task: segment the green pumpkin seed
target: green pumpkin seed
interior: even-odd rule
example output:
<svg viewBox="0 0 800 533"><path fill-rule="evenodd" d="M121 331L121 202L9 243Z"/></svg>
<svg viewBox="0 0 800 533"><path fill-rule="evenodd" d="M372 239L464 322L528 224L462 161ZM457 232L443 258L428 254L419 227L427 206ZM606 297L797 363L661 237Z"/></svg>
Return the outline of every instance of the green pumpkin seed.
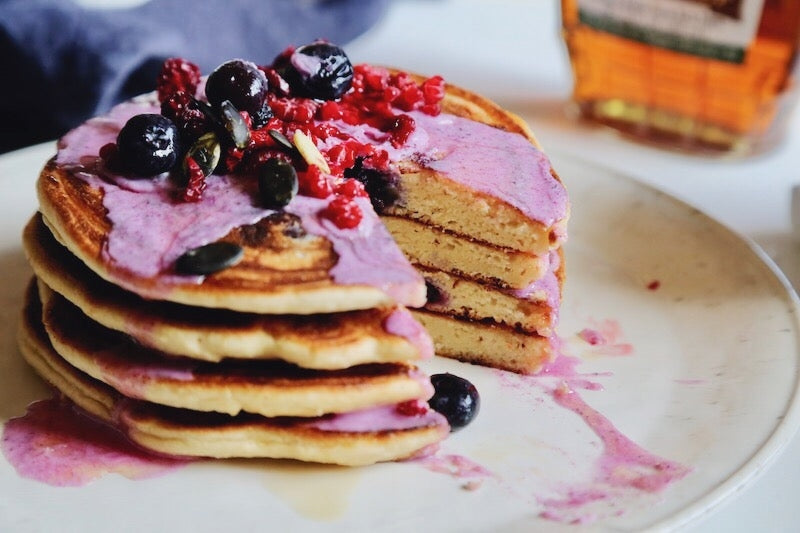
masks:
<svg viewBox="0 0 800 533"><path fill-rule="evenodd" d="M234 265L240 261L244 255L243 248L235 243L219 241L188 250L176 260L175 269L179 274L192 275L209 275Z"/></svg>
<svg viewBox="0 0 800 533"><path fill-rule="evenodd" d="M297 173L292 165L284 161L277 158L270 158L259 168L258 177L259 192L262 203L265 207L272 209L279 209L284 207L289 204L296 195L299 187Z"/></svg>
<svg viewBox="0 0 800 533"><path fill-rule="evenodd" d="M270 129L269 128L268 133L273 140L280 145L285 148L289 150L294 150L294 146L290 140L278 130Z"/></svg>
<svg viewBox="0 0 800 533"><path fill-rule="evenodd" d="M230 101L226 100L220 104L221 118L225 129L228 133L232 141L237 148L243 149L248 146L250 139L250 131L244 119L239 112Z"/></svg>
<svg viewBox="0 0 800 533"><path fill-rule="evenodd" d="M220 143L215 133L209 132L200 136L197 140L187 152L183 164L183 172L187 179L189 174L186 161L189 157L193 158L207 178L214 170L219 162L221 155L221 150Z"/></svg>

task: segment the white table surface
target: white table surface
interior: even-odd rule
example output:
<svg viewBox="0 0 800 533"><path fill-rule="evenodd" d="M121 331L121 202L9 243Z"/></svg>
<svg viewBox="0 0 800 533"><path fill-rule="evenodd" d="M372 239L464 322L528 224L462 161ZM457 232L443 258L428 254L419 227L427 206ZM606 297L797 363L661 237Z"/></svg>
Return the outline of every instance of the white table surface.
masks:
<svg viewBox="0 0 800 533"><path fill-rule="evenodd" d="M560 37L557 0L395 0L387 17L377 26L345 48L353 61L391 64L429 75L442 74L447 80L480 92L528 120L545 149L552 152L556 169L559 157L576 157L610 168L662 189L696 207L762 246L795 285L800 284L800 254L791 230L790 199L792 186L800 181L800 112L791 115L788 134L783 144L767 154L755 158L734 160L702 158L640 146L598 129L575 123L564 113L572 84L565 50ZM691 531L800 531L800 514L796 510L800 484L800 438L796 437L776 461L754 481L687 529ZM41 157L44 148L39 146L0 156L0 171L17 166L21 160ZM20 201L28 202L34 193L20 190Z"/></svg>

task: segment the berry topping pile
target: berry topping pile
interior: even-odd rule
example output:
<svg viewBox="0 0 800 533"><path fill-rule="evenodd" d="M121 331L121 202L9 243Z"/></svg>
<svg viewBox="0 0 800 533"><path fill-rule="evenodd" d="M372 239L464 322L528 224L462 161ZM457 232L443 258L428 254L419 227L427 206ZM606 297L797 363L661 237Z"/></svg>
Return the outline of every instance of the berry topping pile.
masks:
<svg viewBox="0 0 800 533"><path fill-rule="evenodd" d="M279 210L287 206L297 194L329 200L320 214L342 229L356 228L364 216L356 198L369 198L378 212L396 202L400 196L396 171L391 166L388 151L352 136L353 126L364 125L380 130L395 149L404 145L416 129L415 120L407 113L414 110L434 116L440 114L445 82L438 76L420 81L408 74L367 65L353 65L342 49L322 40L283 51L270 66L237 59L219 65L202 84L199 67L188 61L174 57L165 62L156 84L161 113L136 115L121 129L116 143L103 148L100 155L109 169L136 178L157 176L168 172L176 187L175 201L202 202L207 180L213 173L240 176L258 183L258 201L264 208Z"/></svg>

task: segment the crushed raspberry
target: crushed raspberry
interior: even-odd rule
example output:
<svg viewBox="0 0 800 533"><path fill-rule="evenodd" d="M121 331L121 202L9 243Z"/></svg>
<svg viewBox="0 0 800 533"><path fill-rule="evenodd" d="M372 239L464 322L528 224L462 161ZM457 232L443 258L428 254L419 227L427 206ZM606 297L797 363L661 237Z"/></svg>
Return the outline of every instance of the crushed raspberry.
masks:
<svg viewBox="0 0 800 533"><path fill-rule="evenodd" d="M409 115L398 115L395 119L390 131L391 139L391 144L396 148L403 146L415 129L415 121Z"/></svg>
<svg viewBox="0 0 800 533"><path fill-rule="evenodd" d="M322 103L318 110L318 115L321 120L336 120L341 119L343 115L342 110L338 102L329 100Z"/></svg>
<svg viewBox="0 0 800 533"><path fill-rule="evenodd" d="M398 403L395 408L396 412L404 416L421 416L427 413L429 409L427 404L421 400L416 399Z"/></svg>
<svg viewBox="0 0 800 533"><path fill-rule="evenodd" d="M333 175L343 175L344 170L351 167L355 164L355 158L353 152L344 144L340 144L332 147L323 153Z"/></svg>
<svg viewBox="0 0 800 533"><path fill-rule="evenodd" d="M348 178L338 185L335 190L336 194L349 198L363 197L367 198L369 196L365 188L364 184L356 179Z"/></svg>
<svg viewBox="0 0 800 533"><path fill-rule="evenodd" d="M224 168L226 174L233 174L237 169L244 157L245 151L234 146L232 146L227 149L223 160Z"/></svg>
<svg viewBox="0 0 800 533"><path fill-rule="evenodd" d="M277 142L274 139L269 133L269 128L264 128L255 130L251 130L250 147L273 147L277 146Z"/></svg>
<svg viewBox="0 0 800 533"><path fill-rule="evenodd" d="M186 140L190 140L198 138L203 133L208 130L208 119L199 106L196 100L188 92L182 91L176 91L170 95L162 102L161 109L161 114L173 121L180 130L182 137Z"/></svg>
<svg viewBox="0 0 800 533"><path fill-rule="evenodd" d="M298 174L299 182L299 190L300 194L317 198L326 198L333 193L333 187L328 175L324 173L316 165L310 165L306 171Z"/></svg>
<svg viewBox="0 0 800 533"><path fill-rule="evenodd" d="M319 139L324 141L331 137L343 140L347 140L352 138L351 136L344 133L334 125L326 123L315 124L312 130L312 134Z"/></svg>
<svg viewBox="0 0 800 533"><path fill-rule="evenodd" d="M296 167L297 163L292 159L291 155L287 154L284 150L272 147L259 147L257 148L249 148L245 150L243 159L237 167L237 171L247 174L253 174L265 163L269 160L276 158L293 165Z"/></svg>
<svg viewBox="0 0 800 533"><path fill-rule="evenodd" d="M424 101L423 92L415 85L411 86L408 86L402 89L399 95L392 103L397 107L404 111L409 111L414 110L418 103Z"/></svg>
<svg viewBox="0 0 800 533"><path fill-rule="evenodd" d="M353 199L342 196L336 196L329 204L327 208L323 211L323 215L334 223L338 227L342 229L351 229L356 227L361 221L363 217L363 213L358 205Z"/></svg>
<svg viewBox="0 0 800 533"><path fill-rule="evenodd" d="M653 280L647 284L647 289L654 291L659 289L662 283L658 280Z"/></svg>
<svg viewBox="0 0 800 533"><path fill-rule="evenodd" d="M169 58L164 63L157 79L157 93L160 102L164 102L168 97L176 92L182 91L194 96L201 77L201 71L197 65L182 58Z"/></svg>
<svg viewBox="0 0 800 533"><path fill-rule="evenodd" d="M287 122L293 122L306 123L312 121L320 104L310 99L304 98L277 98L272 95L268 96L268 103L276 117Z"/></svg>
<svg viewBox="0 0 800 533"><path fill-rule="evenodd" d="M427 79L421 85L424 102L427 104L438 104L444 98L445 92L445 86L443 78L437 75Z"/></svg>
<svg viewBox="0 0 800 533"><path fill-rule="evenodd" d="M290 93L290 87L288 83L274 68L259 66L259 68L266 75L268 82L268 90L279 96L288 96Z"/></svg>
<svg viewBox="0 0 800 533"><path fill-rule="evenodd" d="M187 185L182 195L182 200L185 202L198 202L202 200L202 194L206 187L205 176L198 163L191 157L186 157L186 165L188 173L188 180Z"/></svg>

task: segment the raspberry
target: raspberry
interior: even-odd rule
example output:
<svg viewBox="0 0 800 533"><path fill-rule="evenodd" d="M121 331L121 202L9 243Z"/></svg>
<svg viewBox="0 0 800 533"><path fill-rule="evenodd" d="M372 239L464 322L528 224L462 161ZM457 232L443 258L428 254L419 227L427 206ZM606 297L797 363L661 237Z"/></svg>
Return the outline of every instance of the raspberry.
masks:
<svg viewBox="0 0 800 533"><path fill-rule="evenodd" d="M318 110L318 115L321 120L332 120L341 119L343 114L339 104L337 102L328 100L321 105Z"/></svg>
<svg viewBox="0 0 800 533"><path fill-rule="evenodd" d="M284 121L291 122L307 123L313 119L319 105L312 100L303 98L276 98L270 94L268 101L275 116Z"/></svg>
<svg viewBox="0 0 800 533"><path fill-rule="evenodd" d="M344 144L339 144L332 147L325 152L324 155L333 175L341 175L344 169L351 167L355 162L355 158L353 152Z"/></svg>
<svg viewBox="0 0 800 533"><path fill-rule="evenodd" d="M202 194L206 187L205 177L202 170L197 162L191 157L186 157L186 166L188 173L188 180L187 185L181 197L184 202L198 202L202 200Z"/></svg>
<svg viewBox="0 0 800 533"><path fill-rule="evenodd" d="M348 178L338 185L335 190L336 194L347 198L368 197L368 194L363 183L362 183L356 179Z"/></svg>
<svg viewBox="0 0 800 533"><path fill-rule="evenodd" d="M351 229L356 227L362 221L363 214L359 206L352 199L342 196L336 196L329 204L327 208L323 211L323 215L334 223L338 227L342 229Z"/></svg>
<svg viewBox="0 0 800 533"><path fill-rule="evenodd" d="M194 96L201 77L201 73L199 67L193 63L181 58L169 58L164 63L157 79L157 90L159 101L163 102L171 95L176 92L182 91Z"/></svg>
<svg viewBox="0 0 800 533"><path fill-rule="evenodd" d="M237 166L237 170L247 174L255 173L257 169L269 160L276 158L289 163L293 164L292 157L282 150L272 147L263 147L259 146L245 150L243 161Z"/></svg>
<svg viewBox="0 0 800 533"><path fill-rule="evenodd" d="M434 76L429 78L422 83L421 87L425 104L437 104L443 100L445 92L444 79L440 76Z"/></svg>
<svg viewBox="0 0 800 533"><path fill-rule="evenodd" d="M395 148L398 148L405 144L408 139L415 129L415 121L409 115L398 115L390 129L391 143Z"/></svg>
<svg viewBox="0 0 800 533"><path fill-rule="evenodd" d="M290 87L288 83L274 68L259 66L259 67L267 77L269 90L273 93L279 96L288 96L290 93Z"/></svg>
<svg viewBox="0 0 800 533"><path fill-rule="evenodd" d="M176 91L170 95L162 102L161 109L161 114L173 121L179 129L184 142L189 142L197 138L203 133L209 129L208 119L196 100L187 92L183 91Z"/></svg>
<svg viewBox="0 0 800 533"><path fill-rule="evenodd" d="M333 193L333 188L327 175L322 172L316 165L310 165L306 172L299 174L299 189L301 194L317 198L326 198Z"/></svg>
<svg viewBox="0 0 800 533"><path fill-rule="evenodd" d="M269 129L265 128L260 129L251 131L251 147L273 147L277 145L276 141L274 139L269 133Z"/></svg>
<svg viewBox="0 0 800 533"><path fill-rule="evenodd" d="M363 70L363 80L365 89L379 92L382 91L388 87L389 79L389 74L386 70L378 68L372 68Z"/></svg>
<svg viewBox="0 0 800 533"><path fill-rule="evenodd" d="M395 408L396 412L404 416L422 416L428 412L428 406L421 400L416 399L414 400L410 400L403 402L397 404Z"/></svg>
<svg viewBox="0 0 800 533"><path fill-rule="evenodd" d="M314 125L312 132L314 136L321 140L327 140L330 136L341 140L347 140L351 138L350 136L344 133L336 127L327 123L322 123Z"/></svg>
<svg viewBox="0 0 800 533"><path fill-rule="evenodd" d="M412 111L416 106L422 102L424 98L422 90L414 84L415 85L409 85L401 89L400 95L394 100L393 104L397 107L404 111Z"/></svg>
<svg viewBox="0 0 800 533"><path fill-rule="evenodd" d="M234 173L240 164L243 159L245 154L244 150L238 148L231 146L233 147L229 147L225 154L223 161L224 168L226 173L230 174Z"/></svg>

